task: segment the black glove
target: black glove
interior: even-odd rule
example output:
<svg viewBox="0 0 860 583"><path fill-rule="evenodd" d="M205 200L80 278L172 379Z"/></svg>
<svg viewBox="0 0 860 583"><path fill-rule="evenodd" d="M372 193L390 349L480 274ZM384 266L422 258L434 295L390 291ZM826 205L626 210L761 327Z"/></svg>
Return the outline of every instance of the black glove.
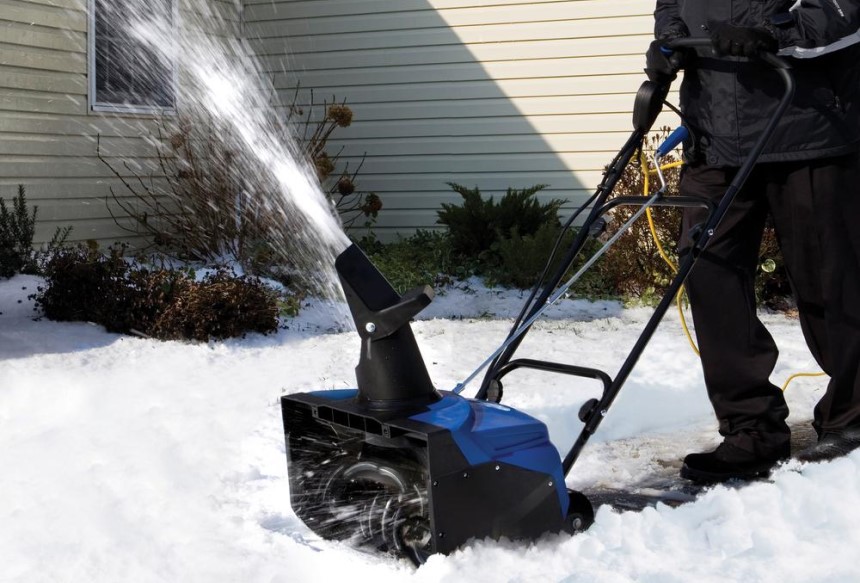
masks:
<svg viewBox="0 0 860 583"><path fill-rule="evenodd" d="M725 55L749 57L754 57L764 53L776 53L779 47L777 39L767 30L763 28L745 27L738 27L728 23L719 23L710 26L713 48L718 55Z"/></svg>
<svg viewBox="0 0 860 583"><path fill-rule="evenodd" d="M669 86L675 79L679 70L684 67L684 62L688 51L682 50L676 50L667 55L662 49L668 43L670 39L659 39L652 42L646 54L646 65L645 72L649 79L661 86Z"/></svg>

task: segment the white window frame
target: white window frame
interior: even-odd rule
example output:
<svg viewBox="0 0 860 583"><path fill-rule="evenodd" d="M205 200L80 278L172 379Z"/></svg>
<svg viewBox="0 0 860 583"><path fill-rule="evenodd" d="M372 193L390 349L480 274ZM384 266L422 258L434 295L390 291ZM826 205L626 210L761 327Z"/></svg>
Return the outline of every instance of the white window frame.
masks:
<svg viewBox="0 0 860 583"><path fill-rule="evenodd" d="M176 104L178 100L179 86L178 66L174 65L171 78L174 90L173 95L174 106L153 106L105 103L96 101L96 0L88 0L88 68L87 72L88 78L88 112L95 113L136 114L147 115L176 115ZM176 29L180 29L180 18L179 4L181 0L172 0L174 24Z"/></svg>

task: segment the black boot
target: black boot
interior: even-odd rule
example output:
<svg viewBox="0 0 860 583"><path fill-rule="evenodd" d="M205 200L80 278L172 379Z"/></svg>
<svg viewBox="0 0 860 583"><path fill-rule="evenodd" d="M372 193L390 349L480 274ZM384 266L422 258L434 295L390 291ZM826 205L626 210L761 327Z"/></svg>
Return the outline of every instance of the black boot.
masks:
<svg viewBox="0 0 860 583"><path fill-rule="evenodd" d="M855 427L833 432L823 432L816 444L799 451L796 457L799 461L808 462L818 462L831 460L843 456L860 447L860 427Z"/></svg>
<svg viewBox="0 0 860 583"><path fill-rule="evenodd" d="M724 441L713 452L688 454L685 458L680 473L681 477L698 483L717 483L735 479L746 480L767 476L775 465L789 456L790 451L789 444L770 455L764 456L746 450Z"/></svg>

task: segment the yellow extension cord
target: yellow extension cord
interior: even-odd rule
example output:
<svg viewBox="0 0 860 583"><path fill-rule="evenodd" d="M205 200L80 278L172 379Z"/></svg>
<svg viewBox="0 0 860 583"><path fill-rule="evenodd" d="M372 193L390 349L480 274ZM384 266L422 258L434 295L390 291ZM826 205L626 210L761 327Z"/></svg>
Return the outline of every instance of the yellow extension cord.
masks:
<svg viewBox="0 0 860 583"><path fill-rule="evenodd" d="M696 355L700 356L699 350L688 327L682 305L682 298L685 293L685 288L682 284L676 296L676 304L678 309L679 319L689 344ZM678 269L665 251L657 234L651 210L647 208L646 213L651 234L660 255L673 272L677 274ZM649 176L655 174L656 170L649 170L647 157L641 151L640 156L644 186L644 196L650 196ZM794 379L801 377L810 377L827 376L824 372L813 373L801 372L790 375L781 388L783 393ZM684 165L681 160L660 166L661 171Z"/></svg>

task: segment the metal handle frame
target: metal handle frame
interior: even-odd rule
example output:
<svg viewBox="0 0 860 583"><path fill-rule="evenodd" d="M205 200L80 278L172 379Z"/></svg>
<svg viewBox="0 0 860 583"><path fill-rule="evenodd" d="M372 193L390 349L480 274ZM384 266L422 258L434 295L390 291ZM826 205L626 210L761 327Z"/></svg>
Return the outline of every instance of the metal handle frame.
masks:
<svg viewBox="0 0 860 583"><path fill-rule="evenodd" d="M603 394L586 419L584 427L563 461L563 472L567 475L590 437L594 434L620 391L698 259L707 246L730 206L748 178L794 96L795 82L788 63L775 55L767 53L760 56L762 61L777 71L784 83L784 93L762 133L734 177L726 192L711 213L693 247L680 263L678 271L615 377L608 385L604 382ZM643 205L676 206L684 207L701 205L703 201L686 197L672 197L677 204L668 199L662 199L657 203L649 199L635 201L633 197L622 197L617 200L606 202L628 162L641 146L645 132L637 128L632 134L604 175L604 179L596 191L594 204L560 266L534 302L522 324L511 331L505 344L491 357L492 361L476 398L486 399L491 382L519 367L510 365L511 358L540 313L586 243L590 228L608 209L620 204ZM677 39L666 44L669 49L703 48L712 46L709 39ZM543 369L571 374L577 374L576 368L553 364ZM593 377L593 369L581 369L582 375ZM528 368L538 368L536 361L528 361ZM457 388L462 390L466 381Z"/></svg>

